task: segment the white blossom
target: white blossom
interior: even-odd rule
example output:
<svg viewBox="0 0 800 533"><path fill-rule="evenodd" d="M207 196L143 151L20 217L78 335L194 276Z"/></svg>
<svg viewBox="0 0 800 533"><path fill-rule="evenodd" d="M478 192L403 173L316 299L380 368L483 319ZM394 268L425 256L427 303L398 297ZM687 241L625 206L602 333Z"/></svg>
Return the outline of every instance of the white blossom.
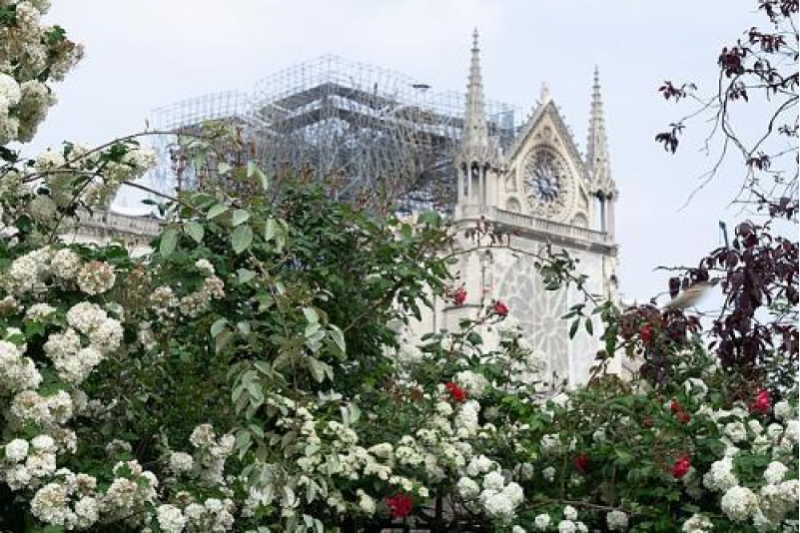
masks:
<svg viewBox="0 0 800 533"><path fill-rule="evenodd" d="M713 528L713 524L708 517L701 514L694 514L692 517L685 521L682 527L682 531L685 533L710 533Z"/></svg>
<svg viewBox="0 0 800 533"><path fill-rule="evenodd" d="M183 452L172 452L169 457L169 467L172 472L177 473L187 472L193 468L194 461L191 455Z"/></svg>
<svg viewBox="0 0 800 533"><path fill-rule="evenodd" d="M157 518L159 526L165 533L178 533L182 532L186 524L186 517L184 517L180 509L172 505L165 504L158 507L157 512Z"/></svg>
<svg viewBox="0 0 800 533"><path fill-rule="evenodd" d="M787 420L791 418L793 410L791 406L788 402L784 400L776 403L774 407L774 414L777 419L782 420Z"/></svg>
<svg viewBox="0 0 800 533"><path fill-rule="evenodd" d="M569 520L562 520L558 525L558 533L576 533L577 529L576 525L573 521Z"/></svg>
<svg viewBox="0 0 800 533"><path fill-rule="evenodd" d="M28 441L21 439L14 439L5 445L5 457L12 462L19 462L26 458L28 453L29 445Z"/></svg>
<svg viewBox="0 0 800 533"><path fill-rule="evenodd" d="M461 477L456 486L456 490L461 497L466 500L473 500L480 494L480 487L475 481L468 477Z"/></svg>
<svg viewBox="0 0 800 533"><path fill-rule="evenodd" d="M758 497L749 488L738 486L728 489L723 496L720 503L722 511L733 521L742 522L748 519L755 511L758 507Z"/></svg>
<svg viewBox="0 0 800 533"><path fill-rule="evenodd" d="M624 512L617 510L609 512L606 516L606 520L609 530L614 531L623 531L627 530L628 526L628 515Z"/></svg>
<svg viewBox="0 0 800 533"><path fill-rule="evenodd" d="M777 484L783 481L785 475L788 471L788 467L787 467L782 463L775 461L771 461L767 467L764 473L764 478L768 483L773 484Z"/></svg>
<svg viewBox="0 0 800 533"><path fill-rule="evenodd" d="M501 491L504 488L505 480L503 476L500 472L494 471L495 472L490 472L484 476L483 484L483 488L489 490Z"/></svg>
<svg viewBox="0 0 800 533"><path fill-rule="evenodd" d="M543 531L547 529L550 524L551 520L550 516L547 514L540 514L535 517L534 521L534 525L537 530Z"/></svg>

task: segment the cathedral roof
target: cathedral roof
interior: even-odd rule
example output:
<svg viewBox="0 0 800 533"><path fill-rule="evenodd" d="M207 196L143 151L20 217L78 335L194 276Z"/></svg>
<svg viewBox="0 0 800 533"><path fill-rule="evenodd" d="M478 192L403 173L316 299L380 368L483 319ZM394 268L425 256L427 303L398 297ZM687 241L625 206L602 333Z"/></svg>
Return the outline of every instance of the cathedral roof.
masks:
<svg viewBox="0 0 800 533"><path fill-rule="evenodd" d="M528 138L544 118L549 116L558 130L559 137L563 139L566 147L584 177L588 177L587 169L582 156L576 144L572 133L569 129L559 111L557 106L552 98L548 97L546 100L540 103L529 118L522 127L506 153L507 160L512 160L519 155L519 153L526 143Z"/></svg>

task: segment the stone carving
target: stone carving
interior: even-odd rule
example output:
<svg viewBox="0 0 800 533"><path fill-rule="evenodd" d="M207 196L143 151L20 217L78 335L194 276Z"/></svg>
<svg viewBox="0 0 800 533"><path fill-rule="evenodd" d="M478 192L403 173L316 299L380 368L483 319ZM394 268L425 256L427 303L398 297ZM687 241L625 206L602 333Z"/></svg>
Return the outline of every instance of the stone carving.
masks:
<svg viewBox="0 0 800 533"><path fill-rule="evenodd" d="M549 291L545 289L541 275L535 270L533 258L522 256L505 265L499 288L499 297L509 305L511 316L519 321L527 337L531 342L537 355L543 358L545 366L541 375L548 378L554 375L559 379L566 379L569 375L568 340L568 323L560 318L566 313L566 291Z"/></svg>

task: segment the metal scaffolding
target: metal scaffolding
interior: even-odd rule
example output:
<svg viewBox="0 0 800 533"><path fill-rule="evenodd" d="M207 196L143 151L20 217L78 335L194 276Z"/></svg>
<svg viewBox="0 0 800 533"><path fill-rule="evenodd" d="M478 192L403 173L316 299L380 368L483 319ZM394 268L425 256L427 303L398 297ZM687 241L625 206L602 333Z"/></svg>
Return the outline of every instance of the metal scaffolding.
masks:
<svg viewBox="0 0 800 533"><path fill-rule="evenodd" d="M452 161L463 125L464 95L454 92L433 92L427 84L389 70L328 55L286 69L259 81L252 93L231 92L206 95L156 110L155 124L161 129L175 130L198 125L209 120L229 120L243 127L255 147L254 152L268 171L275 171L287 165L296 168L311 166L320 179L337 178L336 194L345 199L363 196L379 196L395 199L400 211L413 211L432 208L448 212L455 199L455 171ZM516 133L521 115L514 106L487 100L486 110L491 134L499 137L501 145L508 145Z"/></svg>

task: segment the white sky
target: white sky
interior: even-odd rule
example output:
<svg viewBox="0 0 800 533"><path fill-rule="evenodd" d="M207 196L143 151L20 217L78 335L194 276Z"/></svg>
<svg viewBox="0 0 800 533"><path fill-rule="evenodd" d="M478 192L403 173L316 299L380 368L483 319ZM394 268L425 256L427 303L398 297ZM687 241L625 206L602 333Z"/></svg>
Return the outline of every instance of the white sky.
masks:
<svg viewBox="0 0 800 533"><path fill-rule="evenodd" d="M204 0L56 0L46 21L64 26L71 38L86 45L87 57L57 90L60 100L33 143L23 151L28 155L65 140L95 143L141 129L154 108L187 98L221 90L251 90L256 81L284 67L328 53L398 71L430 84L434 90L465 90L472 30L477 26L481 34L482 64L487 97L530 109L538 98L542 81L546 81L580 147L584 149L589 112L593 65L599 64L613 172L621 197L617 211L617 234L620 245L621 283L626 299L642 299L666 289L666 273L652 271L656 265L695 264L700 255L721 243L717 220L724 219L731 225L738 211L725 208L739 186L741 173L736 165L700 193L685 209L680 210L701 173L714 163L698 150L702 145L701 124L696 124L677 156L668 156L652 138L688 110L662 100L656 89L666 79L691 80L709 91L716 85L716 58L720 50L757 22L753 2L741 0L671 0L667 2L624 0L228 0L224 2Z"/></svg>

